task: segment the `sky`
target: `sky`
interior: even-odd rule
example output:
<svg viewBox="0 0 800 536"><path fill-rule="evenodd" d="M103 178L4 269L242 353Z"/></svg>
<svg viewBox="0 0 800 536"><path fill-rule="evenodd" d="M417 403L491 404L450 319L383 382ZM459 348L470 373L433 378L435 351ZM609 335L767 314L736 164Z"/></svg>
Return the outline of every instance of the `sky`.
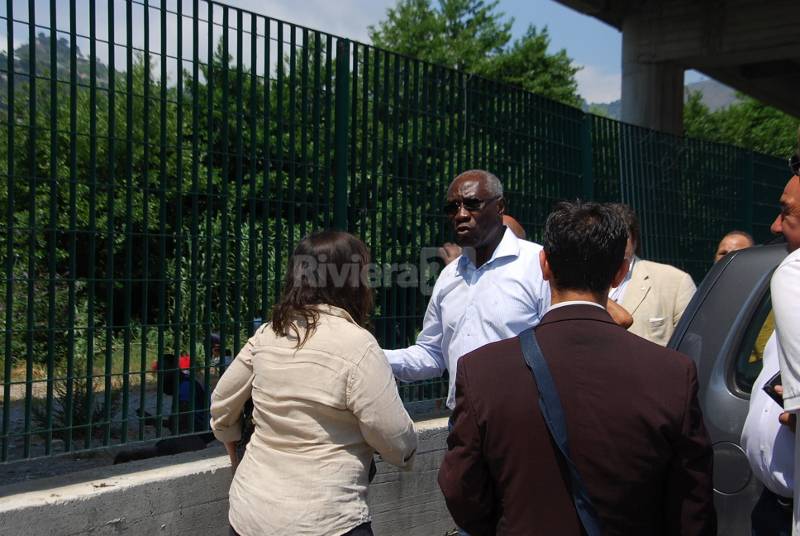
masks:
<svg viewBox="0 0 800 536"><path fill-rule="evenodd" d="M589 103L606 103L619 99L621 90L621 32L597 19L576 12L552 0L500 0L498 9L514 19L512 32L515 39L524 33L530 24L540 28L547 26L551 39L551 53L564 48L581 70L577 75L579 92ZM395 4L397 0L228 0L230 4L349 38L369 43L368 26L378 23L385 15L387 9ZM689 70L686 75L687 84L702 79L700 74Z"/></svg>
<svg viewBox="0 0 800 536"><path fill-rule="evenodd" d="M551 38L551 53L563 49L581 69L576 76L580 95L591 103L606 103L619 99L621 90L621 33L614 28L598 20L572 10L552 0L500 0L498 10L515 20L511 31L514 38L521 36L531 24L538 28L547 27ZM272 17L369 44L368 26L376 24L384 18L388 8L395 5L396 0L226 0L228 4ZM115 32L120 38L126 34L125 0L114 0L116 13L114 19ZM78 33L88 33L88 25L90 0L75 0L78 7ZM68 0L56 0L59 30L68 28ZM38 23L47 26L50 0L35 0ZM25 18L29 0L11 0L16 18ZM151 39L156 50L160 39L158 19L151 21ZM15 43L19 44L27 40L26 26L18 25L15 29ZM98 18L104 20L109 0L95 0ZM152 7L164 3L173 10L178 0L149 0ZM5 20L0 25L0 49L6 49ZM685 82L690 83L704 78L699 73L688 71ZM143 12L140 0L134 6L134 17ZM0 2L0 18L6 15L6 2ZM185 49L190 50L190 35L185 32ZM137 28L133 35L139 46L141 28ZM78 42L82 51L88 49L88 43ZM101 40L106 32L99 22ZM105 55L103 50L97 50L100 57ZM189 6L192 0L183 0Z"/></svg>

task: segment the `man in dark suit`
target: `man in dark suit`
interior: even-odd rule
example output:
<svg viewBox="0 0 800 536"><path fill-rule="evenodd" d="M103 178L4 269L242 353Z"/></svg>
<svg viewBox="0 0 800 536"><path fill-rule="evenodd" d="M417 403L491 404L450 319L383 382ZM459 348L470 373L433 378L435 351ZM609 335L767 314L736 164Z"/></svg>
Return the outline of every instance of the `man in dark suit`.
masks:
<svg viewBox="0 0 800 536"><path fill-rule="evenodd" d="M642 339L615 324L604 308L610 286L623 280L628 266L623 261L627 231L619 216L603 204L562 202L547 219L540 263L551 288L552 304L534 333L551 373L564 411L569 442L569 452L595 510L603 534L715 534L716 521L712 488L712 452L698 403L696 367L686 356ZM438 479L454 521L473 535L566 535L583 533L570 489L568 468L549 432L538 404L539 391L523 356L519 336L487 345L461 358L457 372L454 423Z"/></svg>

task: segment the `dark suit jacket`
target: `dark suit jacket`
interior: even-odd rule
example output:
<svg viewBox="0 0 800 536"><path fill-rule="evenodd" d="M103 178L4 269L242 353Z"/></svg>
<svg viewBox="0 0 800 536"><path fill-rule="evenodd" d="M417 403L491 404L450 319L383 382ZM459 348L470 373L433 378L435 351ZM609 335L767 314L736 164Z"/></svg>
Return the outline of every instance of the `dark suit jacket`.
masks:
<svg viewBox="0 0 800 536"><path fill-rule="evenodd" d="M684 355L649 342L618 327L603 309L579 303L548 311L535 332L561 398L567 422L571 454L599 516L605 534L646 535L662 534L713 535L716 530L712 485L712 451L698 404L696 370L693 362ZM569 474L541 416L536 385L522 355L518 337L480 347L459 360L456 384L456 406L447 452L439 472L439 483L455 522L472 535L575 535L583 533L567 484Z"/></svg>

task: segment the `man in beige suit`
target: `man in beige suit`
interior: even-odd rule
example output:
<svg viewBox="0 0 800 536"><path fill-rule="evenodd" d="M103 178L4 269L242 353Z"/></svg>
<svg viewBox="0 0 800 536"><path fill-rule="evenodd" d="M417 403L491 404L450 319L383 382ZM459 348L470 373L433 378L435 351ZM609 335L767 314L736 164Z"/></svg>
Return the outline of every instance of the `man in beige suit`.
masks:
<svg viewBox="0 0 800 536"><path fill-rule="evenodd" d="M690 275L672 266L641 259L640 226L636 215L632 208L624 204L612 204L627 224L629 233L625 256L630 262L629 276L617 287L610 290L609 297L618 303L632 315L633 323L629 331L655 343L666 346L683 312L694 294L696 287Z"/></svg>

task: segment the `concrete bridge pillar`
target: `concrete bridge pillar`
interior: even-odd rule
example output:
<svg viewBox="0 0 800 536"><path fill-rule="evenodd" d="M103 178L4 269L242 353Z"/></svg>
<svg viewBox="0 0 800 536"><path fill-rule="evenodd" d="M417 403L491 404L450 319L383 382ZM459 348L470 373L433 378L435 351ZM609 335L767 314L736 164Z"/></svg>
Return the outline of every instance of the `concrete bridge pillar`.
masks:
<svg viewBox="0 0 800 536"><path fill-rule="evenodd" d="M621 121L677 135L682 135L683 125L684 67L671 62L655 61L652 52L647 49L653 45L647 34L650 26L640 21L639 17L631 16L624 20L622 26L623 41L622 50L622 98Z"/></svg>

